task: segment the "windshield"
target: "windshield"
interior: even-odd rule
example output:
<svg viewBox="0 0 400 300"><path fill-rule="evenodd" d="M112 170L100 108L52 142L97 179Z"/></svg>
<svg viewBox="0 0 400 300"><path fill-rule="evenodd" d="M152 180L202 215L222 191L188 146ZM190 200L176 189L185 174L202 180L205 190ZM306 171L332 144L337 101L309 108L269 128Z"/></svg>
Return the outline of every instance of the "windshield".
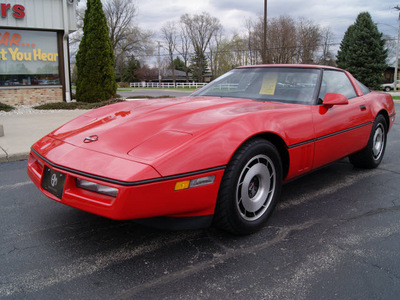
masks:
<svg viewBox="0 0 400 300"><path fill-rule="evenodd" d="M235 69L223 75L198 91L192 94L192 96L211 96L224 97L247 98L262 101L272 101L305 104L314 104L317 94L317 85L321 73L320 69L306 68L274 67L253 67L249 68L241 68Z"/></svg>

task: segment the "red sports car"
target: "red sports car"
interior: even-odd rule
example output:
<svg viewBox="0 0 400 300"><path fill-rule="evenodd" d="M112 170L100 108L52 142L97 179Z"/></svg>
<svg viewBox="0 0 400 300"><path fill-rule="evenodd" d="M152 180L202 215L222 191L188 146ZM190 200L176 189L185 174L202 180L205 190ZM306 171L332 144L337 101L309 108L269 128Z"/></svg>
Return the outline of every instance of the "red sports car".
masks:
<svg viewBox="0 0 400 300"><path fill-rule="evenodd" d="M153 223L163 222L170 227L185 228L204 227L212 224L236 234L247 234L258 230L266 221L278 200L282 183L340 159L349 156L351 163L358 167L375 168L380 164L384 154L388 132L395 121L395 108L390 94L371 91L346 71L326 66L304 65L261 65L236 68L189 96L180 98L124 102L93 110L73 120L39 140L32 147L28 163L28 175L45 195L61 203L92 213L114 219L145 219Z"/></svg>

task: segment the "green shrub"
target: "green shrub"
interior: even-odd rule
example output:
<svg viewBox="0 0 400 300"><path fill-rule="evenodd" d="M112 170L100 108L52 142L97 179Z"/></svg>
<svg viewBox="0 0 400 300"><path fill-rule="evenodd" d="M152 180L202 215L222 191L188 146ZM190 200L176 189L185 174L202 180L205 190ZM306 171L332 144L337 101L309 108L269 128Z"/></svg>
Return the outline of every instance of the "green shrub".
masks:
<svg viewBox="0 0 400 300"><path fill-rule="evenodd" d="M11 111L15 108L14 107L3 103L0 103L0 111L7 111L5 112Z"/></svg>
<svg viewBox="0 0 400 300"><path fill-rule="evenodd" d="M118 87L121 88L129 88L130 87L130 83L128 82L118 82Z"/></svg>
<svg viewBox="0 0 400 300"><path fill-rule="evenodd" d="M169 98L175 98L175 96L170 96L166 95L158 96L153 97L153 96L142 95L139 95L135 96L130 96L125 99L152 99Z"/></svg>
<svg viewBox="0 0 400 300"><path fill-rule="evenodd" d="M85 109L93 109L111 104L125 101L121 99L111 99L113 100L108 100L94 103L80 102L68 102L70 103L65 102L49 103L41 105L34 107L34 109L43 110L55 110L60 109L64 110Z"/></svg>

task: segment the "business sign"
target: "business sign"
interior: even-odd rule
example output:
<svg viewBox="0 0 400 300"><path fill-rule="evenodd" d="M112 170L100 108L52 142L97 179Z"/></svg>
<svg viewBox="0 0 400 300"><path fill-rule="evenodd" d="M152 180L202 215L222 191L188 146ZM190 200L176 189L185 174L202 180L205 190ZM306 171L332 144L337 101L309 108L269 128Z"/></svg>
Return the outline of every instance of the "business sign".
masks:
<svg viewBox="0 0 400 300"><path fill-rule="evenodd" d="M8 30L0 29L0 74L4 75L33 74L58 74L58 61L57 34L54 32L21 30Z"/></svg>
<svg viewBox="0 0 400 300"><path fill-rule="evenodd" d="M66 28L69 33L77 30L76 11L77 1L67 0L0 0L0 28L38 29L51 30L57 30L64 31Z"/></svg>
<svg viewBox="0 0 400 300"><path fill-rule="evenodd" d="M21 19L25 17L25 8L24 6L20 4L0 3L0 10L1 16L2 18L6 18L10 15L17 19Z"/></svg>

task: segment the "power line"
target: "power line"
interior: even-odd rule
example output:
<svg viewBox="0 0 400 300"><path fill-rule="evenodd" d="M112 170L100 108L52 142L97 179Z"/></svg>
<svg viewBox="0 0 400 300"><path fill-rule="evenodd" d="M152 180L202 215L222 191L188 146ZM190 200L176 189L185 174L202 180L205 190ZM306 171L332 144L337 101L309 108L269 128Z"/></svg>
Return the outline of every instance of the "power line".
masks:
<svg viewBox="0 0 400 300"><path fill-rule="evenodd" d="M228 53L249 52L253 52L262 51L262 49L258 48L252 48L248 49L240 49L220 50L212 51L212 54L215 55ZM307 48L312 46L304 45L293 45L295 46L291 46L267 47L266 50L275 50L296 49L302 49ZM316 46L320 47L324 47L329 46L327 47L336 46L340 46L341 42L332 42L334 43L320 44ZM161 57L167 57L171 56L167 53L165 54L157 54ZM394 41L398 40L394 38L390 38L384 40L388 41ZM154 55L140 55L140 57L154 57ZM181 56L180 54L175 52L172 56ZM194 51L187 54L191 56L195 55ZM208 51L204 53L207 55L211 55L211 51ZM355 43L364 43L359 41L357 42L352 42Z"/></svg>

